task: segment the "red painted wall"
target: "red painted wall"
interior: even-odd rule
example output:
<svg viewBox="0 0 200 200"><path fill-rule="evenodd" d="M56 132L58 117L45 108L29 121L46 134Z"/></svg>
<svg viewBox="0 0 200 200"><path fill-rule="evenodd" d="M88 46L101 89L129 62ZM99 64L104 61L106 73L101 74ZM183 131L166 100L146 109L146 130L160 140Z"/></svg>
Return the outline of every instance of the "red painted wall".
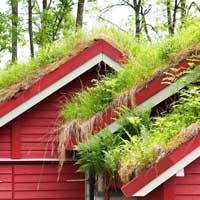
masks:
<svg viewBox="0 0 200 200"><path fill-rule="evenodd" d="M11 127L12 129L11 123L8 124L4 126L5 127L0 128L0 158L7 158L11 157L11 129L12 131Z"/></svg>
<svg viewBox="0 0 200 200"><path fill-rule="evenodd" d="M29 110L24 113L19 117L11 122L0 129L0 158L49 158L53 158L57 157L56 149L58 141L57 135L54 130L59 122L59 111L63 101L70 97L73 93L85 88L92 86L91 80L95 78L100 74L105 74L105 67L103 64L100 71L98 65L70 83L55 93L39 103Z"/></svg>
<svg viewBox="0 0 200 200"><path fill-rule="evenodd" d="M39 163L41 164L0 164L0 180L2 181L0 184L0 200L31 200L35 199L40 200L50 199L55 200L59 200L63 199L70 200L74 199L75 200L83 200L85 195L84 190L84 182L67 182L67 180L78 179L85 179L84 174L80 173L76 173L78 167L72 164L74 163L67 163L63 168L61 173L59 175L57 168L57 164L45 164Z"/></svg>
<svg viewBox="0 0 200 200"><path fill-rule="evenodd" d="M161 185L161 186L157 188L150 193L145 197L138 197L137 200L163 200L163 185ZM169 200L171 200L170 198Z"/></svg>

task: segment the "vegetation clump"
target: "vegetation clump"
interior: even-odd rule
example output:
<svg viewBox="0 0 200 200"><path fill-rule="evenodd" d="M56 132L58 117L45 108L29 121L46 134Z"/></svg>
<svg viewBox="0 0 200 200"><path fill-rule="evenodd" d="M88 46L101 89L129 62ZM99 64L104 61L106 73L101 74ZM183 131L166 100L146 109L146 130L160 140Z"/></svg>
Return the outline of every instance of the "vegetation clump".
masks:
<svg viewBox="0 0 200 200"><path fill-rule="evenodd" d="M189 25L188 23L179 33L174 36L166 38L160 42L151 44L146 41L133 41L130 35L113 31L109 31L109 37L122 49L124 49L127 54L128 59L128 63L123 67L125 68L114 77L106 78L98 83L95 87L91 88L79 93L72 98L72 101L67 103L64 107L62 113L64 117L67 122L74 120L87 120L96 113L103 110L108 107L110 103L122 93L145 81L147 81L160 70L162 71L168 67L172 65L177 65L180 60L187 58L189 49L200 42L200 35L199 31L200 25L199 20ZM196 50L194 47L194 53L199 53L199 45ZM181 53L176 56L174 55L179 51L183 51L182 55ZM184 52L184 48L188 50Z"/></svg>
<svg viewBox="0 0 200 200"><path fill-rule="evenodd" d="M13 63L9 65L4 69L0 70L0 90L7 88L15 84L16 84L34 74L37 70L41 70L48 66L46 65L52 64L58 61L64 57L70 57L72 53L73 55L72 49L76 49L76 45L80 42L84 42L85 41L83 35L85 35L81 32L71 35L69 35L66 39L57 41L44 48L40 49L35 57L26 63Z"/></svg>
<svg viewBox="0 0 200 200"><path fill-rule="evenodd" d="M192 138L194 136L199 133L200 129L200 86L190 86L186 91L186 89L181 92L180 99L174 103L170 111L161 113L159 117L150 118L150 112L142 110L129 111L125 113L123 120L120 122L125 126L117 134L113 135L108 131L104 130L99 134L95 135L93 140L79 144L77 148L80 155L80 159L78 163L81 165L80 169L84 171L90 170L97 171L97 174L102 174L108 171L112 174L118 174L120 177L122 182L127 182L133 177L138 175L143 170L149 167L170 152L177 148L181 144ZM103 137L103 140L95 139L99 137L99 138ZM103 144L103 147L99 144ZM116 143L116 138L118 138ZM108 142L106 142L108 137Z"/></svg>

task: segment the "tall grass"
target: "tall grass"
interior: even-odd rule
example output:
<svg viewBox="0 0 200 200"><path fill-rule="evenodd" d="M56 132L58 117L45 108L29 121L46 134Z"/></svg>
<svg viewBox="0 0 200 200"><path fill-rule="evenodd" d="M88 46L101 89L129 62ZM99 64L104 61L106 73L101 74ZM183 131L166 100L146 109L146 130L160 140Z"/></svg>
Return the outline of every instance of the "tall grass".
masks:
<svg viewBox="0 0 200 200"><path fill-rule="evenodd" d="M5 69L1 70L0 71L0 89L4 89L17 83L21 81L22 80L26 79L31 75L38 70L46 67L47 65L55 62L66 56L71 56L69 55L73 54L73 50L76 46L77 43L81 41L81 42L88 41L89 39L85 33L81 32L77 32L72 35L70 35L64 39L55 42L38 51L35 58L28 61L29 62L23 63L12 63L5 67Z"/></svg>
<svg viewBox="0 0 200 200"><path fill-rule="evenodd" d="M164 68L174 54L186 48L190 47L195 44L200 42L200 21L196 21L188 24L177 34L175 36L166 38L159 42L154 44L151 44L143 40L139 42L134 41L129 34L119 32L119 31L107 29L104 30L104 35L107 35L108 38L115 43L123 50L127 53L128 57L128 63L124 67L124 68L118 75L114 77L108 78L98 83L95 88L88 89L82 92L75 95L71 102L66 104L63 109L63 115L65 120L69 121L75 119L86 119L90 117L97 112L101 111L107 107L112 100L122 92L128 90L132 87L148 79L157 71Z"/></svg>

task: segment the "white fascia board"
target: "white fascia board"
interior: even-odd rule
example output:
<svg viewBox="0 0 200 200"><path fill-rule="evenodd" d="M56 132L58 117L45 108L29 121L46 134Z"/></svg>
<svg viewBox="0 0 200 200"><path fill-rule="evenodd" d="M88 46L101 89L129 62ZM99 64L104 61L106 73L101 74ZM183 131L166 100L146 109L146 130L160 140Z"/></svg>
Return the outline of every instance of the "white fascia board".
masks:
<svg viewBox="0 0 200 200"><path fill-rule="evenodd" d="M101 62L102 61L109 65L111 69L112 68L117 71L118 71L122 68L121 67L119 63L113 60L104 54L102 53L101 53L86 62L79 67L74 70L73 71L62 78L48 87L29 99L12 110L5 115L0 118L0 127L1 127L9 122L38 103L61 88L87 71L92 68L97 64Z"/></svg>
<svg viewBox="0 0 200 200"><path fill-rule="evenodd" d="M148 194L160 185L176 174L181 170L187 166L200 156L200 147L197 147L197 148L187 155L182 159L176 163L176 164L169 168L160 175L148 183L148 184L143 187L138 191L132 195L134 197L145 196Z"/></svg>
<svg viewBox="0 0 200 200"><path fill-rule="evenodd" d="M102 54L102 61L104 61L104 63L105 63L110 67L117 72L118 72L122 69L121 65L109 57L105 54Z"/></svg>
<svg viewBox="0 0 200 200"><path fill-rule="evenodd" d="M163 101L179 91L192 82L198 79L199 77L199 73L196 73L192 74L188 74L183 77L176 82L171 84L160 91L142 103L135 108L133 109L143 109L147 107L149 108L153 108L154 107ZM123 127L119 124L118 120L115 121L106 127L106 129L110 130L113 133ZM200 69L200 67L196 68L199 69Z"/></svg>
<svg viewBox="0 0 200 200"><path fill-rule="evenodd" d="M184 168L182 169L176 173L176 176L179 177L184 177L185 175L185 173Z"/></svg>

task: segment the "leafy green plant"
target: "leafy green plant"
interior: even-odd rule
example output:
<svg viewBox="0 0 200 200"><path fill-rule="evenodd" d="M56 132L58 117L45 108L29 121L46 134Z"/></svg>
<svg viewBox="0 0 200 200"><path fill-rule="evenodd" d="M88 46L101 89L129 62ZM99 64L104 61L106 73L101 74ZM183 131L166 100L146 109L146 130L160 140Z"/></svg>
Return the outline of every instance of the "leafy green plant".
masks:
<svg viewBox="0 0 200 200"><path fill-rule="evenodd" d="M108 152L112 150L117 146L119 145L121 141L119 135L114 135L110 132L106 130L104 130L98 134L94 135L88 142L83 142L78 145L76 149L80 155L80 159L76 162L81 165L80 166L80 170L83 171L92 171L96 173L96 175L102 175L106 172L104 171L110 170L108 166L109 166L107 162L105 162L105 158L108 156Z"/></svg>
<svg viewBox="0 0 200 200"><path fill-rule="evenodd" d="M162 115L152 118L150 116L150 111L148 107L146 110L138 109L132 111L128 110L124 110L124 119L119 122L124 126L118 133L114 134L106 130L101 131L100 133L95 135L87 142L82 143L77 146L77 149L80 155L80 159L78 162L82 171L95 171L99 175L108 175L107 172L111 175L116 175L118 171L122 182L127 182L131 177L135 176L154 162L158 158L163 156L163 151L166 145L178 135L182 129L188 127L193 123L200 122L200 86L190 86L186 89L182 90L179 100L172 105L172 110L160 114ZM175 147L181 143L183 141L175 141Z"/></svg>
<svg viewBox="0 0 200 200"><path fill-rule="evenodd" d="M142 170L150 165L157 157L161 156L164 146L174 138L182 129L187 127L193 123L200 121L200 90L199 86L190 86L188 89L181 92L181 96L178 102L175 103L171 112L169 113L164 113L160 116L151 119L150 124L148 124L148 128L145 129L145 132L141 131L136 135L134 129L125 130L129 137L124 143L121 147L124 153L119 162L124 166L132 164L132 169L130 169L128 177L123 177L123 174L127 174L123 170L120 172L123 180L127 181L133 173L135 177L136 174ZM126 117L125 121L130 120L130 117ZM176 145L178 145L180 141L176 141Z"/></svg>
<svg viewBox="0 0 200 200"><path fill-rule="evenodd" d="M116 161L121 153L121 152L118 147L120 146L121 140L119 135L114 135L110 132L106 130L103 130L102 132L96 135L95 135L87 142L80 143L76 148L80 156L80 158L77 162L80 166L80 170L86 172L92 172L96 174L96 176L102 176L104 181L103 188L104 186L104 198L105 200L109 199L109 194L112 187L113 183L116 178L116 170L117 168Z"/></svg>

